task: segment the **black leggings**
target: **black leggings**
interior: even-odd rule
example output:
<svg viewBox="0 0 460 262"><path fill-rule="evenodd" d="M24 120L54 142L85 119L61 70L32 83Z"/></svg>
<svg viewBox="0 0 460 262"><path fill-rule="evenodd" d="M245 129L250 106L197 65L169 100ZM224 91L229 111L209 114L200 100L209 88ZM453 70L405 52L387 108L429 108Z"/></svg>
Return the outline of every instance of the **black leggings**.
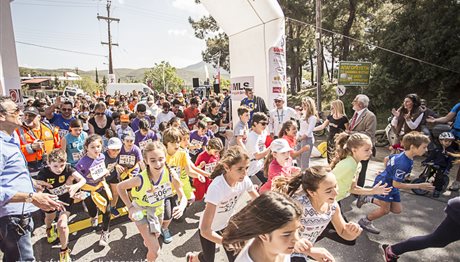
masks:
<svg viewBox="0 0 460 262"><path fill-rule="evenodd" d="M333 225L332 220L318 237L315 242L317 242L324 238L328 238L336 242L346 245L352 246L356 244L356 239L354 240L348 240L344 239L340 236L338 234ZM337 201L341 209L341 212L342 216L346 223L348 223L348 219L345 216L343 212L342 203L341 201Z"/></svg>
<svg viewBox="0 0 460 262"><path fill-rule="evenodd" d="M102 227L103 231L108 231L109 229L111 214L110 205L110 201L105 190L98 191L101 195L103 197L107 200L106 212L102 214L103 218L103 222ZM84 201L88 210L89 215L93 218L94 216L95 218L98 214L98 209L96 205L92 199L89 195Z"/></svg>
<svg viewBox="0 0 460 262"><path fill-rule="evenodd" d="M200 262L214 262L215 258L216 247L216 243L210 241L202 236L200 230L197 232L199 233L202 250L199 254L198 257ZM236 258L237 254L233 254L235 253L233 251L229 251L224 248L224 250L227 256L229 262L234 262ZM222 231L217 231L218 235L222 235Z"/></svg>
<svg viewBox="0 0 460 262"><path fill-rule="evenodd" d="M391 246L393 253L397 255L401 255L407 252L419 250L432 247L444 247L453 242L460 240L460 224L456 223L453 219L447 216L435 230L435 231L428 235L414 237L404 241Z"/></svg>

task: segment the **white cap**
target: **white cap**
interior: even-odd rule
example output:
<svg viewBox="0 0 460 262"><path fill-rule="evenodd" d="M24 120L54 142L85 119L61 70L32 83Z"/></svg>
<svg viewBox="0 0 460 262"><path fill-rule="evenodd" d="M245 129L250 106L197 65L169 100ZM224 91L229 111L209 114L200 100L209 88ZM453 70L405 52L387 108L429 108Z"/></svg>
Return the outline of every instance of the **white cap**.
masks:
<svg viewBox="0 0 460 262"><path fill-rule="evenodd" d="M121 149L122 147L122 143L120 139L116 137L113 137L109 139L107 147L109 149L115 149L113 150Z"/></svg>
<svg viewBox="0 0 460 262"><path fill-rule="evenodd" d="M284 152L288 152L293 150L288 143L287 140L280 138L282 139L276 139L271 143L270 148L272 152L282 153Z"/></svg>

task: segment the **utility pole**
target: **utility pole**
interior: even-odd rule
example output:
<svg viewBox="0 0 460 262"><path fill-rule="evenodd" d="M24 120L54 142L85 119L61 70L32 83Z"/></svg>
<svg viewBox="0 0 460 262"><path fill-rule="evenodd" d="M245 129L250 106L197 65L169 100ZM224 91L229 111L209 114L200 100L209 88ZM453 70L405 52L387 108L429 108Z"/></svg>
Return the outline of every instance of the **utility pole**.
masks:
<svg viewBox="0 0 460 262"><path fill-rule="evenodd" d="M322 95L321 89L322 71L323 67L322 56L321 35L321 0L316 0L316 31L315 36L316 40L316 44L317 66L316 74L317 88L317 109L320 113L321 111L321 93Z"/></svg>
<svg viewBox="0 0 460 262"><path fill-rule="evenodd" d="M109 49L109 74L113 74L112 52L112 46L118 46L118 44L116 43L112 43L111 32L110 24L113 21L119 22L120 20L121 19L117 18L110 17L110 14L111 0L107 0L107 6L106 4L107 12L107 16L100 16L98 13L97 19L100 20L105 20L107 21L108 29L108 42L101 42L101 44L106 45L108 45Z"/></svg>

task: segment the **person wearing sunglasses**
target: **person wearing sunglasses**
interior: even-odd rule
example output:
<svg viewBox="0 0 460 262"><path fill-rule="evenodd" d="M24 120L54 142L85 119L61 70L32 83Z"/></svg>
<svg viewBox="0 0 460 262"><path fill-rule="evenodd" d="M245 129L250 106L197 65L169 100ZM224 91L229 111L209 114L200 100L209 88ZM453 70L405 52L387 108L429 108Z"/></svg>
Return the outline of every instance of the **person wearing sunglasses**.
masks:
<svg viewBox="0 0 460 262"><path fill-rule="evenodd" d="M298 120L298 116L296 112L293 108L286 106L285 105L285 99L284 95L279 95L274 99L275 107L274 109L270 111L270 122L269 126L270 134L271 138L274 139L278 138L278 135L284 122L288 121L289 120Z"/></svg>
<svg viewBox="0 0 460 262"><path fill-rule="evenodd" d="M98 102L95 106L95 115L89 121L89 134L97 134L101 136L105 136L105 134L106 130L110 128L114 131L116 130L115 124L112 118L106 115L106 106L104 102Z"/></svg>
<svg viewBox="0 0 460 262"><path fill-rule="evenodd" d="M266 129L268 124L268 116L261 112L256 112L253 116L251 126L251 130L248 135L245 147L250 158L250 163L247 172L254 184L263 185L267 180L263 173L264 162L264 158L270 153L270 148L266 148L265 144L267 135Z"/></svg>
<svg viewBox="0 0 460 262"><path fill-rule="evenodd" d="M57 97L55 103L45 109L45 115L49 122L56 126L60 128L59 133L61 138L67 134L70 126L70 122L76 119L73 115L73 105L71 101L63 101L64 99L60 97ZM62 113L54 113L59 108Z"/></svg>

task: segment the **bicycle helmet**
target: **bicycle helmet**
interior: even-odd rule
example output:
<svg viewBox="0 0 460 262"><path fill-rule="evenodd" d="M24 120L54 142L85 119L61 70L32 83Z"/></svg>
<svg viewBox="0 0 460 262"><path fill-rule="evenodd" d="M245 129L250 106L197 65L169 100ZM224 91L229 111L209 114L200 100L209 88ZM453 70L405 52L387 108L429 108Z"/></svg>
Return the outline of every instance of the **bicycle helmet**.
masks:
<svg viewBox="0 0 460 262"><path fill-rule="evenodd" d="M448 132L444 132L440 134L439 137L440 140L455 140L455 138L452 133Z"/></svg>

